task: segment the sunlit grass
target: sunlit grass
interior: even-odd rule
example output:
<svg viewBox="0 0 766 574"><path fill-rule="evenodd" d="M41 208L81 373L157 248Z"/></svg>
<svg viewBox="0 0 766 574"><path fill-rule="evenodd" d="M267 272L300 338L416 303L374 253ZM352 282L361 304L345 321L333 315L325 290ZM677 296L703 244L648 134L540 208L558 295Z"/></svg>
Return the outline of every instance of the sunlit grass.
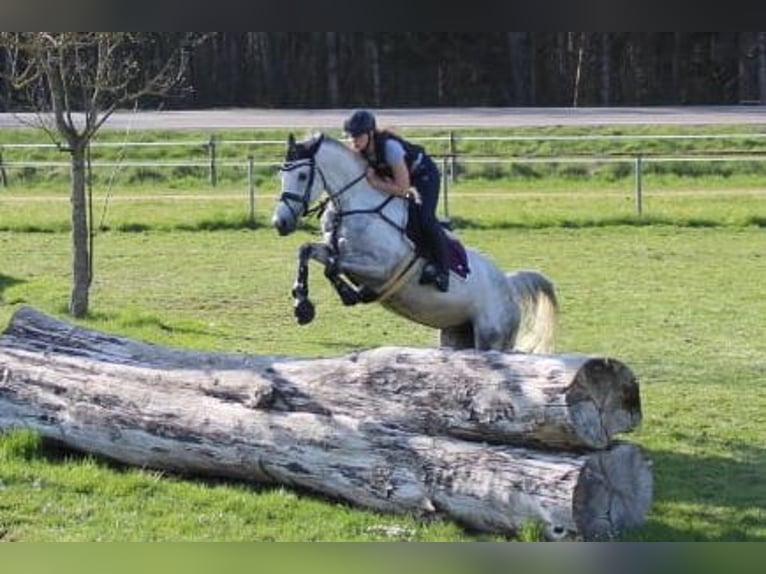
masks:
<svg viewBox="0 0 766 574"><path fill-rule="evenodd" d="M641 382L644 423L629 439L645 448L654 465L655 501L646 526L627 538L651 540L763 540L766 499L760 480L766 470L766 395L760 391L766 370L766 307L761 288L766 280L762 249L764 229L753 227L610 226L596 227L505 228L488 226L458 230L467 244L480 248L506 269L539 268L557 283L561 306L559 349L620 358L634 370ZM313 236L306 231L281 239L269 228L251 230L107 232L97 236L95 278L92 290L90 327L162 344L204 350L322 357L385 344L428 346L436 343L435 333L396 317L377 306L344 309L314 266L311 287L319 315L313 324L299 328L292 319L290 293L297 245ZM407 539L478 539L448 521L422 525L413 518L387 517L351 509L307 495L233 484L213 484L115 469L76 456L63 462L28 455L36 451L12 446L0 471L5 488L0 495L15 510L5 514L4 529L18 539L385 539L392 532ZM25 303L62 317L68 300L69 234L0 233L1 321L6 322L17 305ZM133 493L122 483L130 478L145 485ZM77 485L88 481L99 486L84 496ZM270 512L279 518L265 522L250 519ZM140 513L137 497L149 508ZM324 521L333 522L331 528L317 526Z"/></svg>
<svg viewBox="0 0 766 574"><path fill-rule="evenodd" d="M457 233L469 245L485 252L504 269L538 268L555 282L561 303L558 350L614 357L629 365L639 378L644 419L641 428L624 439L640 444L652 461L656 495L646 526L625 536L629 540L766 540L766 493L761 480L766 474L766 321L766 264L766 196L757 177L691 177L652 173L643 180L643 214L637 214L632 176L610 182L605 178L460 180L450 187L450 214ZM312 265L311 293L317 307L317 320L302 328L294 323L290 293L299 244L316 238L316 221L307 222L295 235L280 239L267 224L278 184L272 173L257 190L254 221L250 219L247 188L242 182L215 188L188 180L94 188L94 275L89 316L80 324L141 340L191 349L314 357L337 355L356 349L387 345L435 346L437 333L388 313L379 306L342 307L318 268ZM23 431L0 436L0 540L505 540L466 531L448 519L425 523L412 516L379 515L292 489L183 477L113 465L89 456L60 450ZM65 318L71 279L68 189L60 184L13 185L0 191L0 325L23 303ZM540 539L539 525L527 524L518 535L521 540Z"/></svg>

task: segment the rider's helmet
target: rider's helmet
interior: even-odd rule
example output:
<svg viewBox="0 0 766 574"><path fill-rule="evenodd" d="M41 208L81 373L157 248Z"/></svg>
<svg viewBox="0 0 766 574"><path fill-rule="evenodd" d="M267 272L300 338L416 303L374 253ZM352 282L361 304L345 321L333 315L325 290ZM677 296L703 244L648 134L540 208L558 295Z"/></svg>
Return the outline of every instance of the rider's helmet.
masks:
<svg viewBox="0 0 766 574"><path fill-rule="evenodd" d="M375 116L368 110L361 109L355 111L344 121L343 128L346 133L352 137L355 137L368 132L375 130L376 126Z"/></svg>

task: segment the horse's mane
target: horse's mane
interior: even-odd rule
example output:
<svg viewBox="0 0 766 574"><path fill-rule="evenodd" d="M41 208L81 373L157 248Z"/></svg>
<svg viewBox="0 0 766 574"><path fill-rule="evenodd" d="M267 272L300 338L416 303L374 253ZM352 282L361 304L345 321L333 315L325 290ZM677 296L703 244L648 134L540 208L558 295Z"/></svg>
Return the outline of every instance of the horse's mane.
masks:
<svg viewBox="0 0 766 574"><path fill-rule="evenodd" d="M348 156L352 160L356 161L360 168L364 166L365 162L361 155L356 152L341 141L323 132L314 132L295 144L295 146L288 149L286 161L295 161L305 159L310 159L316 154L320 144L323 146L329 146Z"/></svg>

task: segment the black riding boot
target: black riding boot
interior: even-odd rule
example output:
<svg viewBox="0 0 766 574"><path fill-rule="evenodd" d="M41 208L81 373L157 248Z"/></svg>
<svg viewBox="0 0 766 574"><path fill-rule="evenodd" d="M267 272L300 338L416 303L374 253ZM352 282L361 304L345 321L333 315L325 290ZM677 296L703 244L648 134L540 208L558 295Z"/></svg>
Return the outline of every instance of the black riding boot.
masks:
<svg viewBox="0 0 766 574"><path fill-rule="evenodd" d="M437 273L434 279L434 284L439 291L443 292L447 292L449 288L449 265L447 239L442 228L438 227L435 233L434 256L437 268Z"/></svg>
<svg viewBox="0 0 766 574"><path fill-rule="evenodd" d="M434 221L434 224L428 230L428 235L430 249L432 256L432 260L425 265L420 280L421 284L433 283L438 290L442 292L447 292L449 288L449 264L447 246L447 240L444 232L439 225L438 221Z"/></svg>

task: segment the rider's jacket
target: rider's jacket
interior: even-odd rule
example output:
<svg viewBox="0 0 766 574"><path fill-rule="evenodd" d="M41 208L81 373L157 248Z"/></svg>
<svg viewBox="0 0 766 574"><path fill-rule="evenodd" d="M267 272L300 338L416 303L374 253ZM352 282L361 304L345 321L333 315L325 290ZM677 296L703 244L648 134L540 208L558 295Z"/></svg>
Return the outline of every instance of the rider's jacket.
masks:
<svg viewBox="0 0 766 574"><path fill-rule="evenodd" d="M422 161L425 152L423 147L412 143L391 132L385 131L374 132L374 154L367 156L367 161L373 168L378 175L382 177L392 177L393 173L391 167L386 161L385 154L386 143L390 138L401 144L405 151L404 161L411 175L416 171Z"/></svg>

